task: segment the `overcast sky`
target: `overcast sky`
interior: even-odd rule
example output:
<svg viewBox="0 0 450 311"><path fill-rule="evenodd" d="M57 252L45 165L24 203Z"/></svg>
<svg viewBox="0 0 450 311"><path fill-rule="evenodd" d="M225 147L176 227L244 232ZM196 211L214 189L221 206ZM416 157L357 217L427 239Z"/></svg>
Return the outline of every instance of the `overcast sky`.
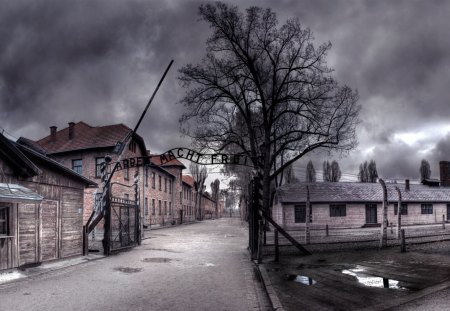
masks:
<svg viewBox="0 0 450 311"><path fill-rule="evenodd" d="M183 108L176 104L185 93L177 80L178 68L189 63L196 63L205 55L205 42L210 32L206 24L198 21L197 9L201 1L110 1L60 1L25 1L3 0L0 13L0 127L16 137L24 136L35 140L49 134L49 126L66 127L68 122L83 121L93 126L120 123L134 126L168 63L174 58L175 62L139 130L151 152L162 152L175 147L188 146L187 138L180 137L178 121ZM433 176L438 178L438 160L450 160L450 27L450 1L391 1L337 0L319 1L283 0L279 1L229 1L243 8L253 5L273 8L282 23L286 17L297 16L305 27L311 28L318 44L329 41L333 44L327 60L338 81L359 91L361 108L361 123L358 127L359 147L344 157L330 157L338 160L344 173L357 174L359 162L372 159L376 161L379 174L386 178L419 178L419 165L422 157L430 161ZM315 169L320 169L325 156L314 156ZM306 167L306 159L298 163L299 167Z"/></svg>

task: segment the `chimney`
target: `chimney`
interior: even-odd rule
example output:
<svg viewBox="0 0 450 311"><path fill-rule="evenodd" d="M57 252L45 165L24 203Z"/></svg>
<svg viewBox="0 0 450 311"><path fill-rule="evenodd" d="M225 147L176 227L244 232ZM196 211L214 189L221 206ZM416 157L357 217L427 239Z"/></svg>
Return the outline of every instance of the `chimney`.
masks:
<svg viewBox="0 0 450 311"><path fill-rule="evenodd" d="M439 162L440 170L440 185L443 187L450 187L450 162L448 161L441 161Z"/></svg>
<svg viewBox="0 0 450 311"><path fill-rule="evenodd" d="M74 137L74 127L75 123L74 122L70 122L68 123L69 125L69 139L73 139Z"/></svg>
<svg viewBox="0 0 450 311"><path fill-rule="evenodd" d="M405 181L405 190L408 191L410 190L410 181L411 180L407 179Z"/></svg>
<svg viewBox="0 0 450 311"><path fill-rule="evenodd" d="M50 126L50 133L51 141L55 141L56 139L56 135L57 127L55 126Z"/></svg>

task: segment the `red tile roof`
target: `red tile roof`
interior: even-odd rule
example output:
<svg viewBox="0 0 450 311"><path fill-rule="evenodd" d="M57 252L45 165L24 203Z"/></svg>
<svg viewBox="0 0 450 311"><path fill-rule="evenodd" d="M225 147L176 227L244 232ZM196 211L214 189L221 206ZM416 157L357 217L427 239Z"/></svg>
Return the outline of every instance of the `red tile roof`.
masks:
<svg viewBox="0 0 450 311"><path fill-rule="evenodd" d="M194 181L192 176L188 175L182 175L182 181L192 187L194 187Z"/></svg>
<svg viewBox="0 0 450 311"><path fill-rule="evenodd" d="M74 123L74 134L72 139L69 139L69 126L56 132L56 139L52 139L51 135L45 137L37 141L37 144L43 148L46 149L48 154L87 149L109 147L114 147L118 141L122 141L132 130L124 124L119 124L94 127L83 122Z"/></svg>

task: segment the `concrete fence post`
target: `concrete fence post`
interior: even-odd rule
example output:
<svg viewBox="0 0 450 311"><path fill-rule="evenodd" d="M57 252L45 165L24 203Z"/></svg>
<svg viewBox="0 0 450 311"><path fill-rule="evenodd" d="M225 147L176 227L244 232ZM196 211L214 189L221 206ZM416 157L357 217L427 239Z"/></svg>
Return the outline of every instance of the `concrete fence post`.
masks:
<svg viewBox="0 0 450 311"><path fill-rule="evenodd" d="M406 252L406 248L405 235L405 230L403 229L401 229L401 251L402 253Z"/></svg>
<svg viewBox="0 0 450 311"><path fill-rule="evenodd" d="M445 229L445 215L442 215L442 229Z"/></svg>

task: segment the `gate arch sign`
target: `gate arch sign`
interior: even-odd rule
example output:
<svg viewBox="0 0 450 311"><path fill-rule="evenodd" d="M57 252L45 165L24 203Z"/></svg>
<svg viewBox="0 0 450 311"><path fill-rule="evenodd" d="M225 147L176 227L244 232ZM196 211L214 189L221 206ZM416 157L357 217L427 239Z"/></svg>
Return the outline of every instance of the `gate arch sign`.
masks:
<svg viewBox="0 0 450 311"><path fill-rule="evenodd" d="M195 151L188 148L174 148L159 155L145 156L141 157L129 158L121 160L117 163L116 171L133 167L137 167L150 164L150 159L152 158L159 157L161 165L165 164L175 159L184 159L203 165L212 165L227 164L249 166L253 166L248 156L236 154L226 154L222 153L206 154Z"/></svg>

